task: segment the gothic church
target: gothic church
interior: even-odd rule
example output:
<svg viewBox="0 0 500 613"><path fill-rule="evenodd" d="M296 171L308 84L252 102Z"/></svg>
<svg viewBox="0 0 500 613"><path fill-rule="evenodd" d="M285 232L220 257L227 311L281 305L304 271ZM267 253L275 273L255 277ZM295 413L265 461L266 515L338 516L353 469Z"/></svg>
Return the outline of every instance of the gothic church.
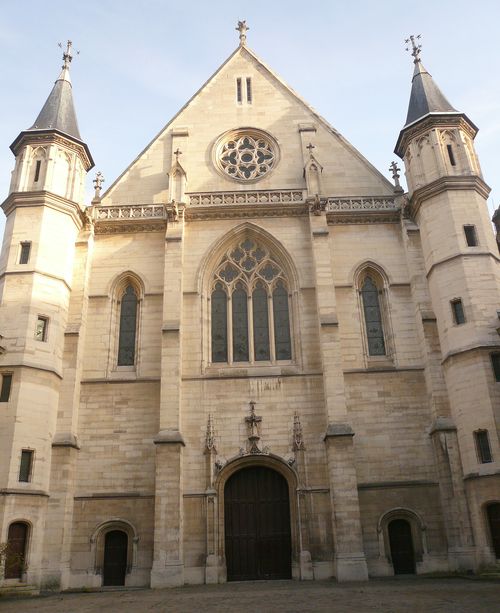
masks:
<svg viewBox="0 0 500 613"><path fill-rule="evenodd" d="M115 585L159 587L238 580L289 578L307 580L335 577L338 582L397 574L479 570L500 558L500 257L486 206L488 192L473 145L477 127L447 100L421 62L419 45L412 36L414 68L407 119L397 139L395 152L404 162L409 193L400 187L395 163L393 185L326 121L304 102L247 46L245 22L239 22L239 47L104 193L99 172L91 205L85 202L83 182L94 161L77 125L70 78L71 44L66 49L62 71L35 122L11 143L15 161L9 195L1 206L7 218L0 265L0 542L9 544L0 569L0 585L61 589Z"/></svg>

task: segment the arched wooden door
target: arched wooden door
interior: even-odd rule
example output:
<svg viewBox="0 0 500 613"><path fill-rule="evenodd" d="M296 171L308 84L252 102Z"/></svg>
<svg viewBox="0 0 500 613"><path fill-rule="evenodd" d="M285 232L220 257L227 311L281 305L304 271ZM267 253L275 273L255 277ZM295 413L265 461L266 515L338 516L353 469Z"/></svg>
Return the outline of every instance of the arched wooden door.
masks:
<svg viewBox="0 0 500 613"><path fill-rule="evenodd" d="M7 545L7 552L5 564L5 579L21 579L25 564L28 533L28 525L23 522L15 522L9 525Z"/></svg>
<svg viewBox="0 0 500 613"><path fill-rule="evenodd" d="M494 552L497 559L500 559L500 503L490 504L487 508L487 513L489 526L492 542Z"/></svg>
<svg viewBox="0 0 500 613"><path fill-rule="evenodd" d="M410 523L403 519L395 519L389 523L388 530L392 562L395 574L415 574L415 557Z"/></svg>
<svg viewBox="0 0 500 613"><path fill-rule="evenodd" d="M250 467L242 469L231 476L226 483L224 494L225 532L225 550L228 580L285 579L291 578L291 545L290 512L288 484L284 477L274 470L264 467Z"/></svg>
<svg viewBox="0 0 500 613"><path fill-rule="evenodd" d="M106 533L105 537L103 571L103 586L116 586L125 585L125 578L127 566L128 534L120 530L113 530Z"/></svg>

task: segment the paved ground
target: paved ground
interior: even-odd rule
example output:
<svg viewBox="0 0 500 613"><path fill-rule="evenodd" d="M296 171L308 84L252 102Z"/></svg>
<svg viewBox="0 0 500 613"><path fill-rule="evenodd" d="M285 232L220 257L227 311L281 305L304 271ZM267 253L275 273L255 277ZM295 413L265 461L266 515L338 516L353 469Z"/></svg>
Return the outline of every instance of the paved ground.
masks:
<svg viewBox="0 0 500 613"><path fill-rule="evenodd" d="M67 593L27 599L0 600L0 611L7 613L92 613L96 612L143 613L151 611L158 613L211 613L292 613L315 612L344 613L408 613L500 613L500 582L453 579L392 579L388 580L373 580L368 583L344 584L340 585L332 581L314 582L301 582L287 581L231 583L213 586L190 586L181 588L161 590L126 590L89 593Z"/></svg>

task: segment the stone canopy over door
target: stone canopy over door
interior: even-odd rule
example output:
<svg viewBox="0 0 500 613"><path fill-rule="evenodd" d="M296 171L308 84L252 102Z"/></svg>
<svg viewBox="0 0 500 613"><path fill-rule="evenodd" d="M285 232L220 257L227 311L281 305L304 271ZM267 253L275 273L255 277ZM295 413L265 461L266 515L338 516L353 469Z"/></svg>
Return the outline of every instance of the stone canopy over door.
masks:
<svg viewBox="0 0 500 613"><path fill-rule="evenodd" d="M288 483L279 473L269 468L254 466L242 469L232 475L226 483L224 497L225 527L225 549L228 580L285 579L291 578L291 537Z"/></svg>

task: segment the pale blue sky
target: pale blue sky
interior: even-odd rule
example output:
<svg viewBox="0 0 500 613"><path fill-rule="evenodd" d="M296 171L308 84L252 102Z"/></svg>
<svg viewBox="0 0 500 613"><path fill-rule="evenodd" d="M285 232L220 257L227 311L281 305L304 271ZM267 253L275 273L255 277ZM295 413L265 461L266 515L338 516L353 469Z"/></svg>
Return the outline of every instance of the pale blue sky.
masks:
<svg viewBox="0 0 500 613"><path fill-rule="evenodd" d="M496 0L422 0L418 3L364 0L306 2L302 0L241 2L146 0L88 0L81 2L25 0L16 4L3 0L0 27L0 70L2 89L0 100L0 202L7 194L14 159L8 147L20 131L31 126L59 73L61 52L56 43L70 38L82 53L71 64L74 95L81 135L89 146L97 165L88 180L88 195L91 199L91 181L97 168L103 172L108 186L239 44L235 29L237 19L246 19L249 26L248 44L257 54L387 176L397 136L405 120L413 66L411 57L405 52L403 40L410 34L422 33L422 61L455 108L465 112L481 128L476 142L485 179L493 189L489 209L500 204L500 56L497 46L500 17L500 3ZM0 212L0 236L3 232L4 218Z"/></svg>

